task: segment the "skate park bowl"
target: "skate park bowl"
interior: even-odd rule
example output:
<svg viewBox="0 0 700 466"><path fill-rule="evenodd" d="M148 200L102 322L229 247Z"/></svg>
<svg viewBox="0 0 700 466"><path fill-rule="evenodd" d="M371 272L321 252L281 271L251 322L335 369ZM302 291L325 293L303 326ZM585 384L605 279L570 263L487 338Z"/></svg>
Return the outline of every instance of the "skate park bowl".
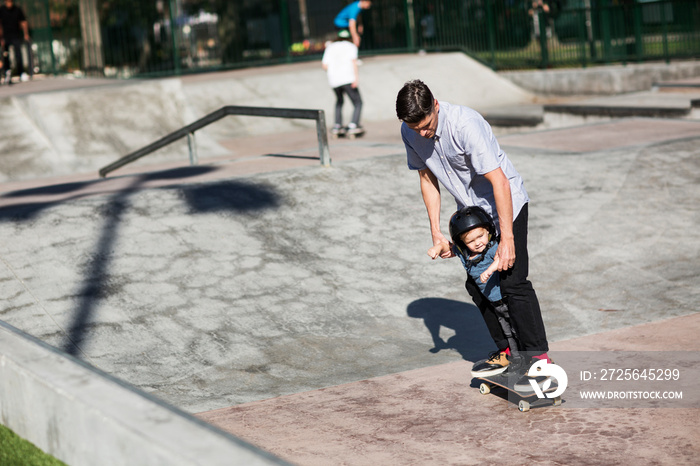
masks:
<svg viewBox="0 0 700 466"><path fill-rule="evenodd" d="M374 406L364 387L411 380L411 370L422 371L421 393L431 402L432 368L451 363L455 391L442 393L444 413L457 403L465 412L471 408L468 381L461 376L466 361L484 357L489 343L475 308L467 302L458 264L428 261L424 251L429 235L415 175L406 169L392 103L397 89L408 79L422 77L446 100L472 101L479 107L530 104L534 95L453 54L365 59L368 135L389 120L394 140L385 143L366 138L348 145L345 150L372 155L320 167L314 137L303 136L313 160L307 167L225 176L223 166L205 162L227 151L222 140L237 146L244 137L257 138L257 144L289 145L291 133L314 132L313 122L231 117L197 133L200 166L163 170L161 163L187 163L186 143L133 164L140 171L99 180L97 169L225 105L301 108L306 105L333 111L330 90L320 103L325 76L314 64L153 81L101 84L94 88L9 97L2 104L15 119L4 120L11 136L1 141L12 189L0 194L0 231L9 239L2 248L4 305L0 310L0 378L0 419L18 434L72 464L285 464L262 450L267 432L292 426L281 442L303 437L291 424L227 433L200 421L237 405L256 413L254 403L270 400L276 414L286 405L337 392L341 401L345 383L355 388L356 411L338 403L348 417ZM671 228L694 240L695 185L696 123L686 120L635 119L585 128L511 135L499 139L524 176L532 199L530 242L532 273L547 309L553 342L695 313L694 257L672 237L663 242L664 258L648 257L649 224L642 222L662 201L642 202L652 185L657 195L681 194L679 203L663 203ZM569 413L570 428L553 443L564 449L577 425L604 438L619 419L608 413L593 426ZM324 427L322 405L296 425ZM615 237L617 248L593 243L601 230ZM422 426L478 430L475 425L451 425L440 420ZM414 413L388 401L385 420L396 410L409 419ZM659 279L667 257L683 257L667 275ZM449 333L443 350L430 339L435 330ZM626 438L639 438L649 425L625 431ZM300 81L298 93L284 87L293 76ZM76 182L62 176L78 172L92 176ZM454 204L444 201L442 216L449 219ZM484 423L494 414L481 403ZM431 277L428 283L417 283L420 274ZM670 297L669 288L688 291ZM461 458L479 445L469 443ZM238 415L239 423L256 419ZM58 177L41 185L43 176Z"/></svg>

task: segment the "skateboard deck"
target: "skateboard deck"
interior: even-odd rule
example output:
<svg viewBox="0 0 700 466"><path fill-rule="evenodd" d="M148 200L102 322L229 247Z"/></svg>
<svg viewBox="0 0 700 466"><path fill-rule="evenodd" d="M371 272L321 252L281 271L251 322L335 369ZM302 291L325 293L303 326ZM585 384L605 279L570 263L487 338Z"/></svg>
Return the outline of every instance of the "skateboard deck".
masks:
<svg viewBox="0 0 700 466"><path fill-rule="evenodd" d="M560 406L562 401L560 396L553 398L538 398L534 391L520 392L522 391L516 391L514 386L520 377L519 376L500 374L488 377L475 377L475 379L480 381L479 392L484 395L490 393L493 387L499 387L509 392L508 400L517 401L519 411L524 412L537 405L550 404L554 406ZM558 387L556 379L551 379L551 385L542 391L545 394L555 391ZM515 394L515 399L510 397Z"/></svg>
<svg viewBox="0 0 700 466"><path fill-rule="evenodd" d="M348 130L346 133L346 137L350 139L354 139L358 137L362 137L365 133L364 129L360 129L360 131L356 132L353 133Z"/></svg>
<svg viewBox="0 0 700 466"><path fill-rule="evenodd" d="M331 131L331 135L333 139L342 138L342 137L346 137L349 139L353 139L358 137L362 137L365 133L365 129L362 129L358 132L351 133L347 128L341 128L343 129L336 132Z"/></svg>

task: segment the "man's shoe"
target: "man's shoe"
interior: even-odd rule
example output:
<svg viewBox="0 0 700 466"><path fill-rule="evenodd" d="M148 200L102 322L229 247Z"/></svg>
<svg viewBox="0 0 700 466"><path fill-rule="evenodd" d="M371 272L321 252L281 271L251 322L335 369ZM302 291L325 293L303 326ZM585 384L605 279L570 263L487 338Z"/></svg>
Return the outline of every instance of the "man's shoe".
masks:
<svg viewBox="0 0 700 466"><path fill-rule="evenodd" d="M551 379L549 376L539 375L535 374L534 376L529 375L529 368L538 360L532 359L529 364L525 365L524 368L525 370L523 374L514 385L514 391L521 393L534 393L535 391L532 385L531 381L533 381L542 389L544 385L547 381Z"/></svg>
<svg viewBox="0 0 700 466"><path fill-rule="evenodd" d="M471 372L472 377L488 377L502 373L507 369L510 363L505 352L499 351L495 351L489 355L489 358L476 362L473 366Z"/></svg>

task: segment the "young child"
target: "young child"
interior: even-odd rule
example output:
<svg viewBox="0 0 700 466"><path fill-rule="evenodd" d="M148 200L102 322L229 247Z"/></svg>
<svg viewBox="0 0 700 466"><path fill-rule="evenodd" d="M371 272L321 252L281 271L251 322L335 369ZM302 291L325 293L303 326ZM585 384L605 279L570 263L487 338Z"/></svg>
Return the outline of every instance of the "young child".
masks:
<svg viewBox="0 0 700 466"><path fill-rule="evenodd" d="M486 359L476 362L471 369L472 377L488 377L500 374L516 377L515 390L521 392L533 392L530 379L542 386L550 377L535 375L531 377L528 373L531 360L520 355L516 330L511 324L508 306L501 293L499 273L496 273L499 259L496 255L498 248L498 240L494 223L492 219L485 210L476 205L458 210L450 219L449 229L453 244L442 243L429 249L427 254L433 259L451 250L461 261L468 274L476 283L481 293L489 302L495 313L506 340L502 342L494 338L494 341L499 348Z"/></svg>
<svg viewBox="0 0 700 466"><path fill-rule="evenodd" d="M496 375L505 371L510 363L509 357L519 358L517 336L509 321L508 307L501 293L499 274L495 272L498 266L498 258L496 254L498 247L498 239L495 232L495 226L491 218L483 208L474 206L463 208L451 216L449 228L453 244L442 243L429 249L427 254L433 259L450 250L461 259L462 263L468 274L477 284L481 292L494 309L506 337L508 347L502 348L491 354L489 358L475 363L472 369L472 377L486 377Z"/></svg>
<svg viewBox="0 0 700 466"><path fill-rule="evenodd" d="M330 132L334 135L361 135L364 131L360 124L360 118L362 107L362 100L359 90L359 77L357 60L358 56L358 49L350 40L350 34L346 29L338 32L338 39L327 46L322 57L322 68L327 71L328 81L336 96L335 117L335 124ZM353 118L346 129L342 124L342 112L344 100L344 95L348 95L354 106Z"/></svg>

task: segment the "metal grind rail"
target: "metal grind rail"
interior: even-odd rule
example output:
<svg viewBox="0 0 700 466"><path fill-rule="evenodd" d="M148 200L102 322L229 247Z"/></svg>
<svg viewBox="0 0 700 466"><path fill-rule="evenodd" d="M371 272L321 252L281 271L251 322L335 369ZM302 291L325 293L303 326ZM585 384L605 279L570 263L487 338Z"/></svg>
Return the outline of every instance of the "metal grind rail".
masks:
<svg viewBox="0 0 700 466"><path fill-rule="evenodd" d="M196 131L225 117L231 115L303 119L315 120L318 140L320 161L323 166L330 166L330 157L325 119L325 112L321 110L260 107L236 106L225 106L196 121L142 148L135 151L104 167L99 170L100 177L105 177L109 173L141 158L184 137L187 137L190 160L191 165L196 165L198 160L195 136Z"/></svg>

